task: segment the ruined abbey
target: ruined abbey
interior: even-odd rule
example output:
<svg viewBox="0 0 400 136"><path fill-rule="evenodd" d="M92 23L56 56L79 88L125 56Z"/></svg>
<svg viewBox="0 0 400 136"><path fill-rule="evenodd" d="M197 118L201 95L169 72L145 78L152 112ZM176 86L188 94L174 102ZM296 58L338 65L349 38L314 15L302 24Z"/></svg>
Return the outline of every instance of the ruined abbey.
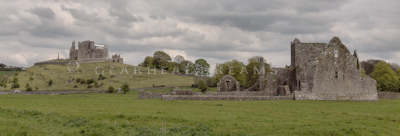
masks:
<svg viewBox="0 0 400 136"><path fill-rule="evenodd" d="M78 61L85 60L94 60L98 59L103 60L108 60L109 58L109 47L106 45L97 44L92 41L86 40L88 41L78 42L78 49L76 49L75 42L74 40L72 43L72 45L69 54L69 59L72 60L80 60ZM120 55L114 54L116 55L112 55L112 60L115 62L123 63L123 58L120 57Z"/></svg>
<svg viewBox="0 0 400 136"><path fill-rule="evenodd" d="M356 101L378 101L377 84L375 80L368 76L361 76L361 67L359 63L359 59L356 51L352 54L342 42L338 37L334 37L329 43L303 43L297 38L290 44L291 50L291 63L290 67L282 68L275 68L271 69L272 72L266 73L261 69L265 68L263 59L258 60L260 64L259 81L253 86L244 90L240 90L238 81L232 76L226 75L221 79L217 85L218 92L207 92L206 95L198 95L194 94L188 95L180 95L170 94L159 96L164 100L333 100Z"/></svg>

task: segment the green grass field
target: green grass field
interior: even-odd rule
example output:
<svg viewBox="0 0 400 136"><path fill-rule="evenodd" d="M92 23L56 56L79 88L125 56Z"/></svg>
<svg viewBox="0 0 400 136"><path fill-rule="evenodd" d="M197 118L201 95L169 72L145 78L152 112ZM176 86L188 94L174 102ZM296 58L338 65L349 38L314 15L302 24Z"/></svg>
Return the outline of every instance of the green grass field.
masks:
<svg viewBox="0 0 400 136"><path fill-rule="evenodd" d="M288 100L274 101L163 101L159 99L137 100L137 91L132 91L125 95L118 93L109 94L105 93L58 95L0 95L0 135L118 135L400 135L400 100L383 99L378 102L319 101L292 101Z"/></svg>
<svg viewBox="0 0 400 136"><path fill-rule="evenodd" d="M27 71L19 72L18 76L20 87L18 90L26 90L26 84L30 85L34 91L37 85L38 90L61 90L66 91L73 90L71 91L94 90L102 90L107 89L110 85L116 88L120 88L125 83L129 84L131 88L139 88L165 85L163 86L190 86L195 82L193 77L175 75L165 72L161 73L158 69L155 74L152 68L149 70L145 67L141 67L111 62L103 62L101 63L88 63L80 64L79 69L75 72L70 72L67 67L67 65L47 65L33 66L27 69ZM75 81L71 84L65 82L69 80L80 78L85 80L90 79L98 79L100 73L104 70L104 75L107 79L97 81L99 85L103 84L101 87L88 89L88 84L80 84ZM8 82L7 87L1 90L12 90L11 87L13 83ZM11 75L5 76L11 81L14 77L12 71ZM50 87L48 83L51 78L54 84ZM75 69L77 66L71 66L70 69ZM97 73L95 71L98 66ZM33 80L29 79L33 76ZM94 82L90 85L94 86ZM77 88L73 87L77 84ZM126 70L123 70L125 66Z"/></svg>
<svg viewBox="0 0 400 136"><path fill-rule="evenodd" d="M6 75L10 76L14 74L16 72L21 72L19 71L0 71L0 75Z"/></svg>

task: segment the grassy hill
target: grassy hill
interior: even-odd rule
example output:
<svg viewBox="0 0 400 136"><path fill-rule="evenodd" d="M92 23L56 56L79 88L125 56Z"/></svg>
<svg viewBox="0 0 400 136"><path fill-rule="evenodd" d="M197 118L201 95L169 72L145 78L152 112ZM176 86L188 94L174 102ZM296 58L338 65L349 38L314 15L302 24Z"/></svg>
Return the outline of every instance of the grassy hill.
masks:
<svg viewBox="0 0 400 136"><path fill-rule="evenodd" d="M2 90L6 89L11 91L12 81L14 77L18 78L21 87L17 88L19 90L26 90L26 86L27 84L35 90L36 86L41 90L94 90L107 89L111 85L116 89L121 87L125 83L129 84L131 88L139 88L165 85L163 86L188 86L194 83L193 77L175 75L158 70L150 69L150 72L147 68L111 62L103 62L99 63L88 63L80 64L78 69L74 71L70 71L67 65L47 65L33 66L27 69L27 71L19 72L17 76L11 75L5 75L0 78L8 78L9 83L5 89L3 86ZM94 87L90 89L87 88L89 84L82 84L76 82L77 77L84 80L93 79L97 82L100 87L96 88ZM98 81L100 73L104 70L104 74L101 74L106 78ZM49 80L53 79L53 85L49 86ZM69 68L73 70L77 68L76 66L69 66ZM33 80L29 80L32 76ZM90 85L94 86L94 82ZM76 84L77 88L73 88ZM97 73L95 72L97 67Z"/></svg>

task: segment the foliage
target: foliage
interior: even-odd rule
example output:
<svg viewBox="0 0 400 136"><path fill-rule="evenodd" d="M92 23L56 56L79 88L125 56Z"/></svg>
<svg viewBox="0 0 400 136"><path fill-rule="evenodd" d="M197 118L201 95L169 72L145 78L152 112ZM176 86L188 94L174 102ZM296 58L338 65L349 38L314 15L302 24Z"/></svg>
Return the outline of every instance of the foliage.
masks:
<svg viewBox="0 0 400 136"><path fill-rule="evenodd" d="M217 64L216 66L215 73L214 73L217 80L219 83L219 80L223 78L223 76L227 75L231 75L232 76L237 80L239 81L241 85L245 85L246 83L246 75L247 73L245 65L241 62L237 61L239 60L234 59L234 60L226 62L221 64Z"/></svg>
<svg viewBox="0 0 400 136"><path fill-rule="evenodd" d="M53 80L51 78L48 83L50 87L53 83Z"/></svg>
<svg viewBox="0 0 400 136"><path fill-rule="evenodd" d="M361 69L361 75L363 78L366 74L365 75L365 70L363 69Z"/></svg>
<svg viewBox="0 0 400 136"><path fill-rule="evenodd" d="M18 76L19 73L18 72L14 72L14 76Z"/></svg>
<svg viewBox="0 0 400 136"><path fill-rule="evenodd" d="M98 88L96 87L98 87L98 82L94 82L94 87Z"/></svg>
<svg viewBox="0 0 400 136"><path fill-rule="evenodd" d="M209 72L210 65L208 64L206 60L202 59L199 59L195 61L194 67L195 75L204 76L211 74Z"/></svg>
<svg viewBox="0 0 400 136"><path fill-rule="evenodd" d="M30 77L30 81L33 81L34 79L31 75Z"/></svg>
<svg viewBox="0 0 400 136"><path fill-rule="evenodd" d="M94 79L87 79L86 82L86 84L90 84L94 83Z"/></svg>
<svg viewBox="0 0 400 136"><path fill-rule="evenodd" d="M153 63L154 59L154 57L148 56L146 57L145 57L144 61L143 61L141 66L146 67L148 67L153 68L154 67Z"/></svg>
<svg viewBox="0 0 400 136"><path fill-rule="evenodd" d="M114 92L114 87L113 86L109 86L108 89L108 90L110 93Z"/></svg>
<svg viewBox="0 0 400 136"><path fill-rule="evenodd" d="M28 82L26 85L26 87L29 87L30 86Z"/></svg>
<svg viewBox="0 0 400 136"><path fill-rule="evenodd" d="M88 88L93 88L93 86L89 84L87 87Z"/></svg>
<svg viewBox="0 0 400 136"><path fill-rule="evenodd" d="M180 55L177 55L174 59L176 63L180 64L184 61L185 61L184 57Z"/></svg>
<svg viewBox="0 0 400 136"><path fill-rule="evenodd" d="M11 85L12 89L15 88L19 88L20 86L21 85L17 82L14 82L12 86Z"/></svg>
<svg viewBox="0 0 400 136"><path fill-rule="evenodd" d="M104 77L103 74L100 74L98 80L102 80L106 79L105 75Z"/></svg>
<svg viewBox="0 0 400 136"><path fill-rule="evenodd" d="M76 85L74 85L74 88L78 88L78 86Z"/></svg>
<svg viewBox="0 0 400 136"><path fill-rule="evenodd" d="M179 66L180 72L186 74L191 75L189 74L194 74L194 63L189 60L186 60L182 62Z"/></svg>
<svg viewBox="0 0 400 136"><path fill-rule="evenodd" d="M162 51L156 51L153 56L154 57L153 64L153 66L154 64L156 68L166 68L168 64L168 62L172 61L171 60L171 57L166 53Z"/></svg>
<svg viewBox="0 0 400 136"><path fill-rule="evenodd" d="M18 80L19 82L18 77L14 77L12 81L14 83L18 82Z"/></svg>
<svg viewBox="0 0 400 136"><path fill-rule="evenodd" d="M35 86L35 90L38 90L38 88L39 87Z"/></svg>
<svg viewBox="0 0 400 136"><path fill-rule="evenodd" d="M76 78L76 82L79 83L80 83L81 79L82 78Z"/></svg>
<svg viewBox="0 0 400 136"><path fill-rule="evenodd" d="M205 82L201 80L198 85L200 90L203 92L205 92L206 91L208 87Z"/></svg>
<svg viewBox="0 0 400 136"><path fill-rule="evenodd" d="M123 84L121 88L121 89L124 93L125 95L128 91L129 93L129 85L127 84Z"/></svg>
<svg viewBox="0 0 400 136"><path fill-rule="evenodd" d="M361 64L362 69L366 70L365 71L365 74L368 75L370 75L372 73L372 69L373 70L375 65L381 61L383 60L378 60L370 59L372 60L362 61Z"/></svg>
<svg viewBox="0 0 400 136"><path fill-rule="evenodd" d="M376 64L371 74L371 77L375 79L377 82L377 84L378 90L383 91L394 91L399 90L399 79L396 74L385 61L381 61L377 64Z"/></svg>
<svg viewBox="0 0 400 136"><path fill-rule="evenodd" d="M86 84L86 83L85 79L80 79L80 83L82 84Z"/></svg>
<svg viewBox="0 0 400 136"><path fill-rule="evenodd" d="M33 91L32 87L29 87L25 90L28 91Z"/></svg>

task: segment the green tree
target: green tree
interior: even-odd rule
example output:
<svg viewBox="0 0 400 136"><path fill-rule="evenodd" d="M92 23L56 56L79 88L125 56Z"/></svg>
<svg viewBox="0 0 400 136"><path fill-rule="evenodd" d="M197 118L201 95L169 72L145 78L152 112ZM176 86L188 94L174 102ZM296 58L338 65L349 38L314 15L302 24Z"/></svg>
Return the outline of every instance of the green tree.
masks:
<svg viewBox="0 0 400 136"><path fill-rule="evenodd" d="M379 63L374 66L376 67L372 70L371 77L374 78L377 82L377 84L378 90L383 91L394 91L399 90L399 79L396 74L386 62L382 61L379 62Z"/></svg>
<svg viewBox="0 0 400 136"><path fill-rule="evenodd" d="M177 64L181 64L184 60L185 61L184 57L180 55L177 55L174 59Z"/></svg>
<svg viewBox="0 0 400 136"><path fill-rule="evenodd" d="M154 67L161 68L166 68L168 64L168 62L172 61L171 60L171 57L166 53L162 51L156 51L153 56L154 57L153 64L154 65L156 66Z"/></svg>
<svg viewBox="0 0 400 136"><path fill-rule="evenodd" d="M365 70L363 69L361 69L361 75L362 77L366 75Z"/></svg>
<svg viewBox="0 0 400 136"><path fill-rule="evenodd" d="M186 60L182 62L179 66L180 72L186 74L194 74L194 63L189 60Z"/></svg>
<svg viewBox="0 0 400 136"><path fill-rule="evenodd" d="M149 56L145 57L145 58L142 64L143 67L148 67L153 68L153 65L154 57Z"/></svg>
<svg viewBox="0 0 400 136"><path fill-rule="evenodd" d="M18 72L14 72L14 76L18 76L19 73Z"/></svg>
<svg viewBox="0 0 400 136"><path fill-rule="evenodd" d="M230 75L240 82L240 84L244 86L246 83L246 76L248 72L246 71L245 66L243 63L238 61L239 60L234 59L234 60L226 62L221 64L217 64L216 67L214 75L217 80L218 81L224 77L222 76L229 75Z"/></svg>
<svg viewBox="0 0 400 136"><path fill-rule="evenodd" d="M50 79L48 84L49 84L50 87L53 83L53 81L54 80Z"/></svg>
<svg viewBox="0 0 400 136"><path fill-rule="evenodd" d="M18 81L18 77L14 77L12 81L13 83L17 83Z"/></svg>
<svg viewBox="0 0 400 136"><path fill-rule="evenodd" d="M207 62L207 61L203 59L199 59L195 61L194 68L195 75L204 76L211 74L209 72L210 65Z"/></svg>
<svg viewBox="0 0 400 136"><path fill-rule="evenodd" d="M129 93L129 85L125 83L125 84L122 85L121 89L124 93L125 95L128 91Z"/></svg>
<svg viewBox="0 0 400 136"><path fill-rule="evenodd" d="M198 86L201 91L202 92L206 91L208 88L208 87L204 81L202 80L200 80L198 84Z"/></svg>
<svg viewBox="0 0 400 136"><path fill-rule="evenodd" d="M110 93L114 92L114 87L113 86L109 86L108 90Z"/></svg>
<svg viewBox="0 0 400 136"><path fill-rule="evenodd" d="M33 91L32 87L29 87L25 90L28 91Z"/></svg>
<svg viewBox="0 0 400 136"><path fill-rule="evenodd" d="M30 77L30 81L33 81L34 79L31 75Z"/></svg>
<svg viewBox="0 0 400 136"><path fill-rule="evenodd" d="M86 80L84 79L80 79L80 83L83 84L87 83L86 82Z"/></svg>
<svg viewBox="0 0 400 136"><path fill-rule="evenodd" d="M245 86L248 87L250 87L254 85L259 79L259 75L262 70L260 68L260 64L261 60L263 65L264 63L264 74L266 74L270 72L270 66L263 57L259 56L255 56L249 59L248 58L248 63L249 63L246 67L246 69L248 73L246 76L246 81L247 81Z"/></svg>

